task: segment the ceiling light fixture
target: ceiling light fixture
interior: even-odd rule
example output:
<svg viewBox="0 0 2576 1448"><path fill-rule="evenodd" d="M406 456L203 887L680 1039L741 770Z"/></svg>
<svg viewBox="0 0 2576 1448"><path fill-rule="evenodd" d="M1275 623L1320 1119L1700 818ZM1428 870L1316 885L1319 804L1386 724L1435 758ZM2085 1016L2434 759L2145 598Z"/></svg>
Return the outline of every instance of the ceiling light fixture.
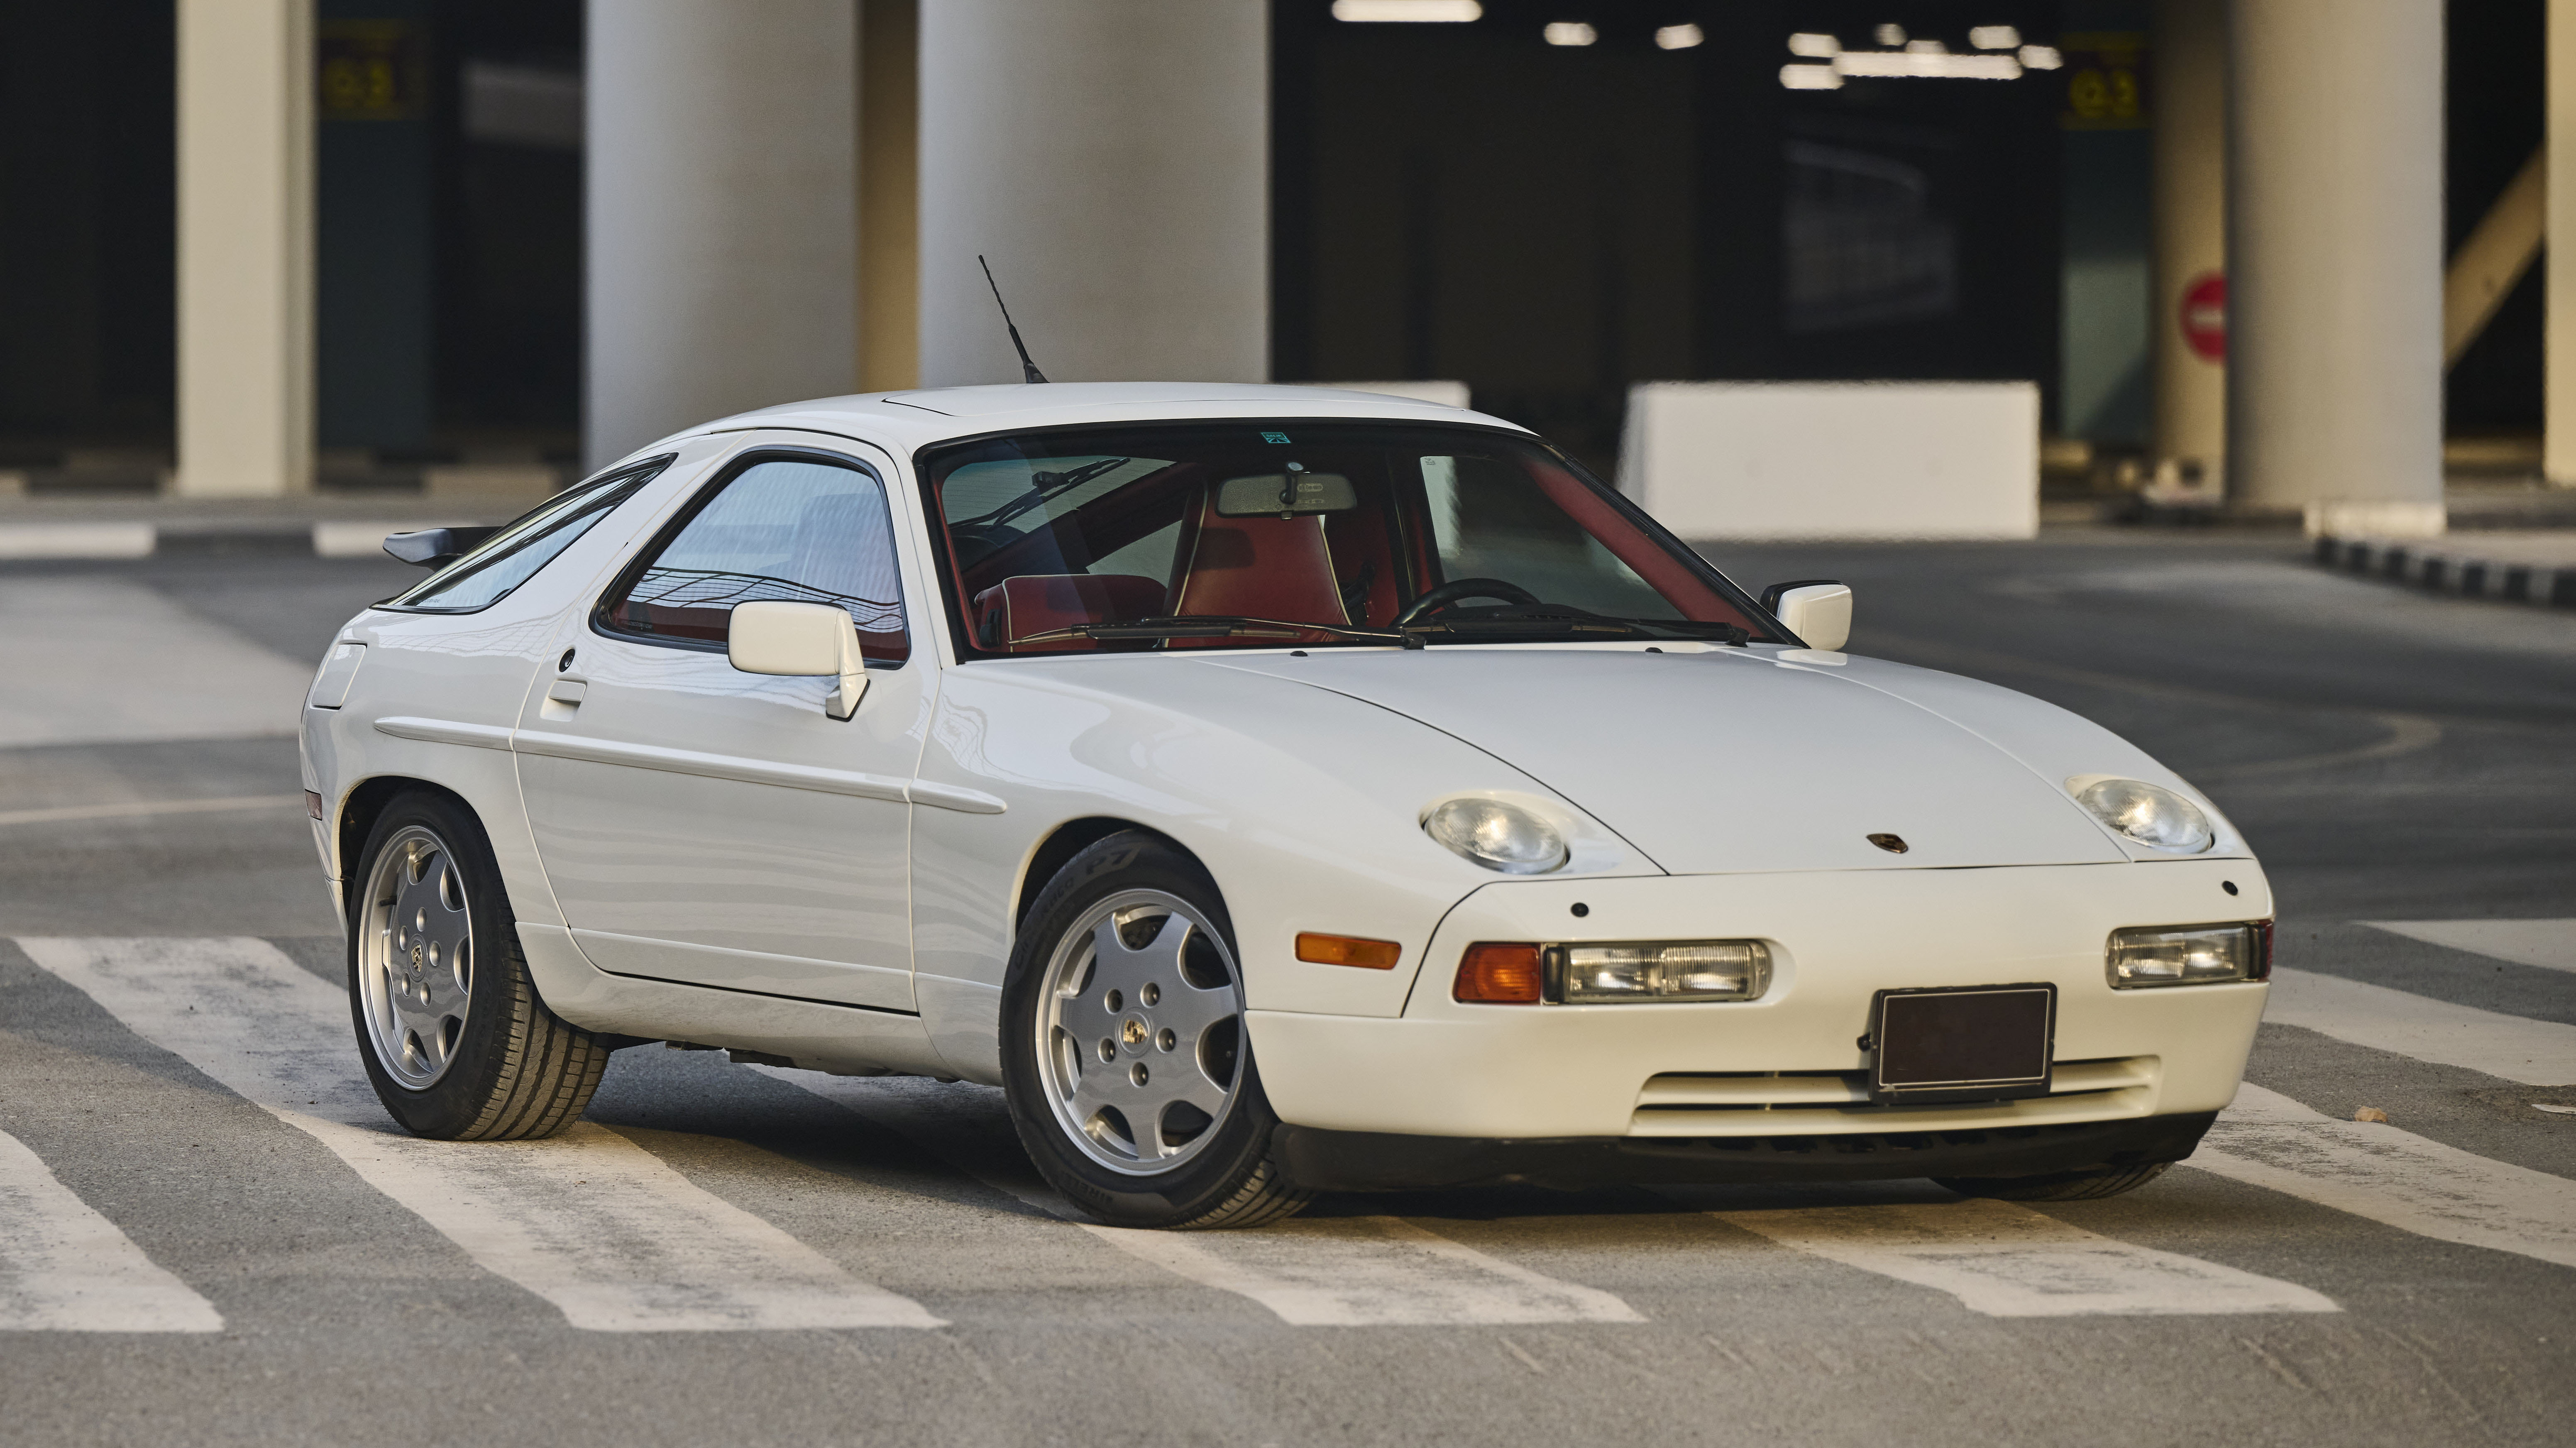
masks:
<svg viewBox="0 0 2576 1448"><path fill-rule="evenodd" d="M1334 0L1331 13L1336 21L1363 23L1470 23L1482 18L1482 7L1478 0Z"/></svg>

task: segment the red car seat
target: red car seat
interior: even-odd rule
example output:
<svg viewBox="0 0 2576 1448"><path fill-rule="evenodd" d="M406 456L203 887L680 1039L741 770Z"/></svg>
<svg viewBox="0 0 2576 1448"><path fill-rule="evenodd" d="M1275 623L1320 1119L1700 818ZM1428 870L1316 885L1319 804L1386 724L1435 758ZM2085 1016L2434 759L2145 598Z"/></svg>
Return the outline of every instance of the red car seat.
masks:
<svg viewBox="0 0 2576 1448"><path fill-rule="evenodd" d="M1186 516L1175 556L1176 564L1169 612L1176 615L1225 615L1346 626L1348 622L1326 535L1326 515L1223 517L1215 511L1215 488L1204 489L1195 508ZM1228 640L1175 640L1172 645L1226 646Z"/></svg>
<svg viewBox="0 0 2576 1448"><path fill-rule="evenodd" d="M978 647L1017 651L1020 639L1077 624L1127 621L1154 616L1161 612L1166 586L1156 579L1130 575L1023 575L1010 578L973 596L971 624ZM1083 651L1097 647L1092 640L1076 637L1033 645L1035 651Z"/></svg>

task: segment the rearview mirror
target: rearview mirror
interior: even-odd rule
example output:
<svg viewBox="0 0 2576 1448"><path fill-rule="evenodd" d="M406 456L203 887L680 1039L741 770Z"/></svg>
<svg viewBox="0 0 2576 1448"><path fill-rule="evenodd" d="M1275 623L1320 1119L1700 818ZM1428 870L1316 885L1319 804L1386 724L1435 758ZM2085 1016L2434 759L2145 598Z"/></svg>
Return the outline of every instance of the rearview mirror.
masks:
<svg viewBox="0 0 2576 1448"><path fill-rule="evenodd" d="M1298 472L1231 478L1218 485L1215 510L1221 517L1303 514L1345 511L1357 507L1356 491L1346 475Z"/></svg>
<svg viewBox="0 0 2576 1448"><path fill-rule="evenodd" d="M1764 591L1761 602L1787 629L1812 650L1839 651L1848 643L1853 613L1853 591L1841 582L1826 580L1805 580L1774 585Z"/></svg>
<svg viewBox="0 0 2576 1448"><path fill-rule="evenodd" d="M854 623L846 610L829 604L774 601L737 603L730 612L727 643L729 661L736 670L757 674L801 677L836 676L837 686L825 703L828 716L842 720L851 718L868 685Z"/></svg>

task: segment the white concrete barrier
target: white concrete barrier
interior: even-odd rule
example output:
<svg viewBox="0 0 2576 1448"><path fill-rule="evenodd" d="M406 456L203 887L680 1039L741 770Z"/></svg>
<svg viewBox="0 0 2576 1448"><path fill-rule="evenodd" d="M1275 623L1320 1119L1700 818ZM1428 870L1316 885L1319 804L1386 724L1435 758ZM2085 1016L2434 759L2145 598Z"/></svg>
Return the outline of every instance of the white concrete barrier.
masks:
<svg viewBox="0 0 2576 1448"><path fill-rule="evenodd" d="M1619 480L1621 489L1676 533L1692 539L1906 538L2033 538L2038 526L2039 392L2030 382L1716 382L1641 384L1631 389Z"/></svg>

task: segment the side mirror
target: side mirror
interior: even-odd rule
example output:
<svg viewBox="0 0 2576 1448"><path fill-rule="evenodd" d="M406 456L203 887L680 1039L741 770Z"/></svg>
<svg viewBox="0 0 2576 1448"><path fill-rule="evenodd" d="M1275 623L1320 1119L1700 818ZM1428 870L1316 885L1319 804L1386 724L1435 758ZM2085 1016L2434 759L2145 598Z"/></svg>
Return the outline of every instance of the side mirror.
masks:
<svg viewBox="0 0 2576 1448"><path fill-rule="evenodd" d="M729 615L728 658L735 669L756 674L805 677L837 676L837 685L825 705L828 716L843 721L853 716L868 684L854 623L845 609L829 604L758 600L735 605Z"/></svg>
<svg viewBox="0 0 2576 1448"><path fill-rule="evenodd" d="M1773 585L1762 592L1761 604L1810 649L1840 651L1849 640L1853 611L1853 593L1848 586L1832 580L1803 580Z"/></svg>
<svg viewBox="0 0 2576 1448"><path fill-rule="evenodd" d="M451 526L392 533L385 538L383 551L397 560L423 567L443 566L499 531L498 526Z"/></svg>

